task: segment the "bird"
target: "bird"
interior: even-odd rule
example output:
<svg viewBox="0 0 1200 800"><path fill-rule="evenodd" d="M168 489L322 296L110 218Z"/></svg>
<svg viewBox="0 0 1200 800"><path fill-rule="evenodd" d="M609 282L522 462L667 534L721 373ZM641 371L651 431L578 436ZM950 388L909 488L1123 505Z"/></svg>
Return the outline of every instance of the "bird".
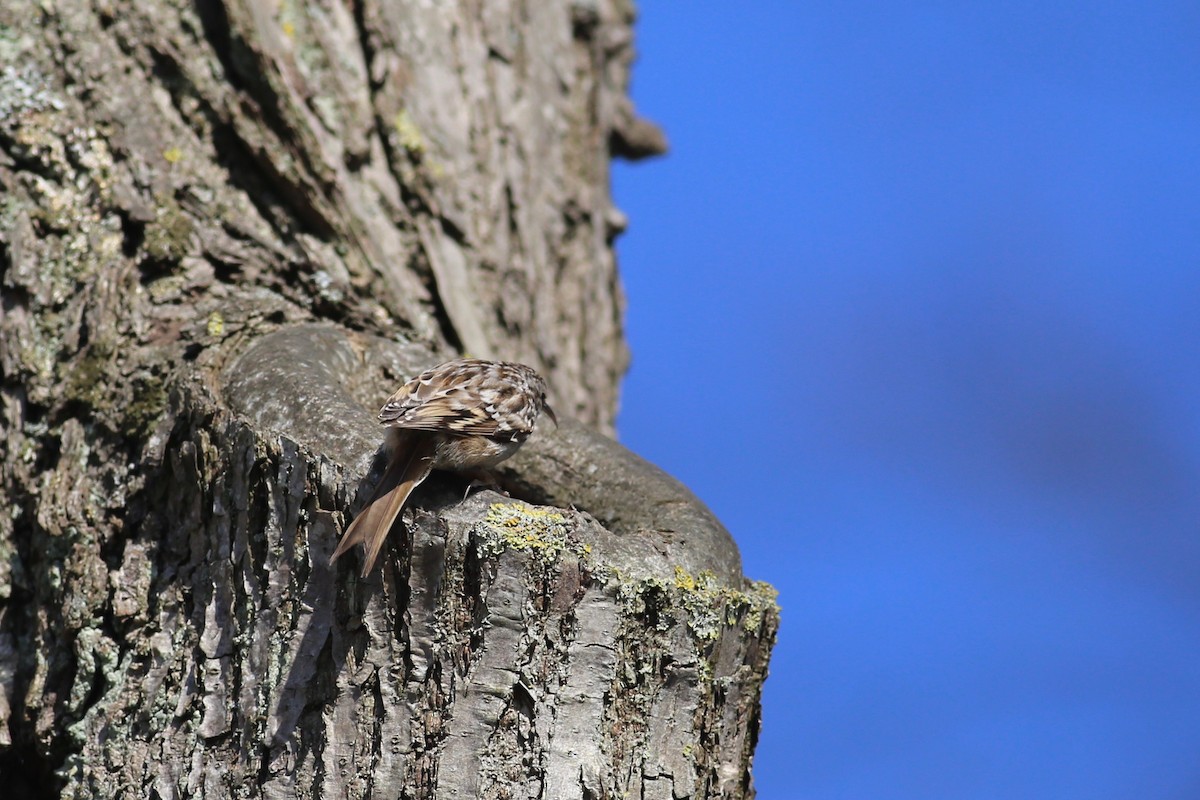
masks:
<svg viewBox="0 0 1200 800"><path fill-rule="evenodd" d="M365 553L361 575L366 578L373 568L390 529L412 491L435 469L459 472L487 470L513 455L529 437L541 412L558 426L557 418L547 402L547 383L533 368L519 363L463 358L437 365L412 378L389 397L377 417L388 430L385 445L389 454L388 467L369 500L347 528L330 559L330 565L356 544L363 544Z"/></svg>

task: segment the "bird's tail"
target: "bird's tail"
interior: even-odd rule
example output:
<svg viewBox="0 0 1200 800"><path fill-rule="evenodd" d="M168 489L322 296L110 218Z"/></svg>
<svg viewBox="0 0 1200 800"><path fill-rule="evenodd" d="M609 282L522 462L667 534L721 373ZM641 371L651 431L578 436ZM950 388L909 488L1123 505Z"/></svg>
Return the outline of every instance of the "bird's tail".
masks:
<svg viewBox="0 0 1200 800"><path fill-rule="evenodd" d="M330 559L330 564L356 544L362 543L365 550L362 573L364 579L371 572L389 532L409 495L430 473L434 448L430 436L414 436L394 450L388 467L369 500L346 530Z"/></svg>

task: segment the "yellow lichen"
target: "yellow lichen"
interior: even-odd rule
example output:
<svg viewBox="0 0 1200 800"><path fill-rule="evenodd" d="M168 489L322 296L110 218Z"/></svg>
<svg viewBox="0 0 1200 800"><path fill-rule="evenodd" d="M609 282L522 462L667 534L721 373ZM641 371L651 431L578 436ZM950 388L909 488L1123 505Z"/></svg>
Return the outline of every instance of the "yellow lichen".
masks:
<svg viewBox="0 0 1200 800"><path fill-rule="evenodd" d="M688 624L694 636L703 641L715 641L723 627L737 625L752 630L761 626L764 613L769 609L777 609L777 591L767 583L758 581L750 582L745 591L720 584L712 571L705 570L693 576L680 566L675 566L675 588L679 591L681 604L688 613Z"/></svg>
<svg viewBox="0 0 1200 800"><path fill-rule="evenodd" d="M681 567L677 565L675 568L675 584L676 588L686 591L693 591L696 587L696 579Z"/></svg>
<svg viewBox="0 0 1200 800"><path fill-rule="evenodd" d="M222 314L218 311L213 310L209 315L206 326L208 335L214 338L218 338L223 335L225 328L225 321Z"/></svg>
<svg viewBox="0 0 1200 800"><path fill-rule="evenodd" d="M406 109L402 109L395 116L393 123L399 142L411 155L420 155L424 153L426 145L419 129Z"/></svg>
<svg viewBox="0 0 1200 800"><path fill-rule="evenodd" d="M497 543L504 547L537 554L546 561L556 559L567 546L567 529L566 518L561 514L552 510L515 503L495 503L490 506L483 522L485 529L492 533Z"/></svg>
<svg viewBox="0 0 1200 800"><path fill-rule="evenodd" d="M173 164L177 163L183 158L183 151L178 147L170 147L163 151L162 156L168 163Z"/></svg>
<svg viewBox="0 0 1200 800"><path fill-rule="evenodd" d="M512 502L492 504L479 527L493 556L509 548L534 555L546 564L555 562L565 553L569 552L580 558L588 557L593 548L569 535L572 526L565 515L552 509Z"/></svg>

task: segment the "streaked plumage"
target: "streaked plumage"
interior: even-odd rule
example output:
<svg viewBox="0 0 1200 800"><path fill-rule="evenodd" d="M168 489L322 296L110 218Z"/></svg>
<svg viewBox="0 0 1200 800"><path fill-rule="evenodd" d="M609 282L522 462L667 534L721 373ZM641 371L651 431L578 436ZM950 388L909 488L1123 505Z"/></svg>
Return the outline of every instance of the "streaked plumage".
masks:
<svg viewBox="0 0 1200 800"><path fill-rule="evenodd" d="M369 501L347 529L332 556L331 563L357 543L365 544L363 578L371 571L389 531L410 493L435 469L462 470L491 468L512 455L531 434L539 414L544 410L555 422L554 414L546 402L546 383L533 369L522 364L459 358L425 371L405 384L386 401L379 415L380 422L388 427L389 466Z"/></svg>

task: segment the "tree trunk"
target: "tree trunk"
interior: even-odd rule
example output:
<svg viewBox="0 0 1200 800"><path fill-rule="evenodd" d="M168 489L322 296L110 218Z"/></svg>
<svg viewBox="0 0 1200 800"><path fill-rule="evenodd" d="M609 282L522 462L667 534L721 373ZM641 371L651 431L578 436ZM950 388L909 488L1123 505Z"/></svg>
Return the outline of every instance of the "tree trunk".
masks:
<svg viewBox="0 0 1200 800"><path fill-rule="evenodd" d="M745 581L729 534L683 486L609 440L626 353L612 241L624 225L608 194L608 159L661 152L658 130L635 117L626 95L633 9L623 1L430 3L399 0L195 0L0 0L0 261L3 270L0 563L0 768L8 797L749 797L760 691L779 618L770 588ZM460 352L529 362L548 378L562 427L543 426L500 476L511 497L486 490L466 497L456 476L434 476L412 499L376 573L360 581L352 558L327 566L338 536L378 475L376 408L402 379Z"/></svg>

